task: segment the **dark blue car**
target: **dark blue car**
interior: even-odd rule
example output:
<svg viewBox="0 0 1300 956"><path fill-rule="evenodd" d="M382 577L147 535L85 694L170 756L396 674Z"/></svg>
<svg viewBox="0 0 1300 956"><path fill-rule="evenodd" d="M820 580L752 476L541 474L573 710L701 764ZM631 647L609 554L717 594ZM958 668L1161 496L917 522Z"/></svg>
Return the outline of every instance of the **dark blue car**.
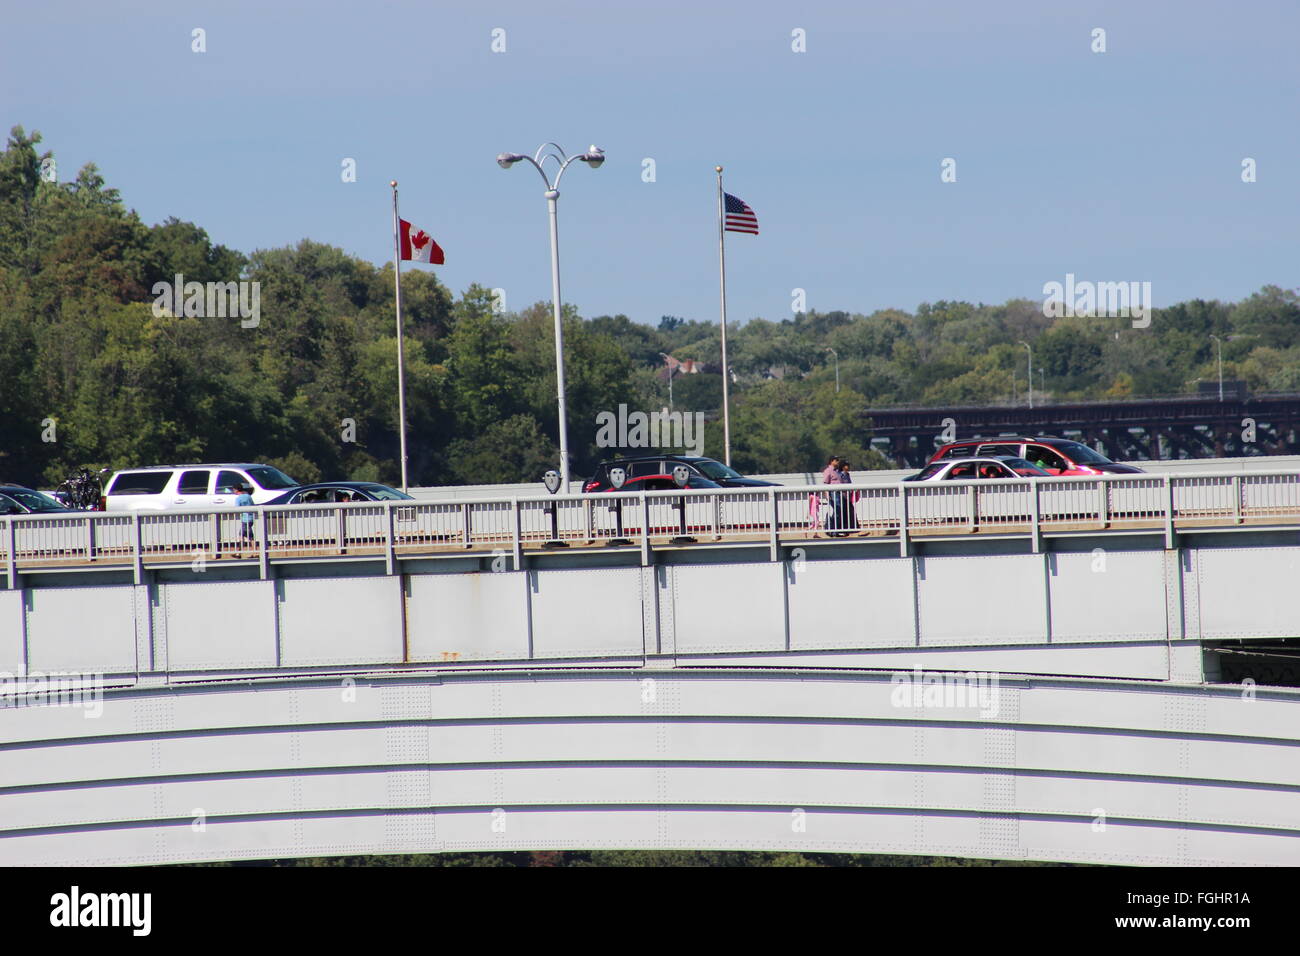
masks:
<svg viewBox="0 0 1300 956"><path fill-rule="evenodd" d="M706 457L670 454L653 454L601 461L593 475L582 485L585 493L607 491L613 488L609 479L609 470L614 467L622 467L630 484L635 479L671 475L676 465L684 465L692 476L710 482L719 487L734 488L770 487L777 483L743 476L723 463ZM692 484L691 487L711 487L711 485Z"/></svg>
<svg viewBox="0 0 1300 956"><path fill-rule="evenodd" d="M265 503L269 505L344 503L361 501L414 500L411 496L389 486L374 482L343 481L308 484L297 487Z"/></svg>
<svg viewBox="0 0 1300 956"><path fill-rule="evenodd" d="M74 509L68 508L61 502L39 491L19 485L0 485L0 515L50 514L65 513L73 513Z"/></svg>

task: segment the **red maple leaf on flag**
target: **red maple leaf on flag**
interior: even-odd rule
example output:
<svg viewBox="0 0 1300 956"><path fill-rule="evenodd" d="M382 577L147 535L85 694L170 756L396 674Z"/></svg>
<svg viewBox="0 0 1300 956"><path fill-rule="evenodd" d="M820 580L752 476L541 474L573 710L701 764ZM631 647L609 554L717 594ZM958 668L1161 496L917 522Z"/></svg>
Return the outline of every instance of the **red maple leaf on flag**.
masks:
<svg viewBox="0 0 1300 956"><path fill-rule="evenodd" d="M445 262L443 251L429 233L405 220L399 220L398 249L400 259L439 265Z"/></svg>

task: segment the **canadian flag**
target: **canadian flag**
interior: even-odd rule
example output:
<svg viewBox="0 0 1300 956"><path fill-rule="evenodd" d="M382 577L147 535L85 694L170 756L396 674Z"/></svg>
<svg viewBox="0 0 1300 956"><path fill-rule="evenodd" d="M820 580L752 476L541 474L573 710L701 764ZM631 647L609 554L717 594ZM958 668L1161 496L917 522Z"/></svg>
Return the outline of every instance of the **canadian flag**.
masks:
<svg viewBox="0 0 1300 956"><path fill-rule="evenodd" d="M399 219L400 227L400 247L401 259L432 264L444 264L444 253L440 246L424 231L415 227L408 221Z"/></svg>
<svg viewBox="0 0 1300 956"><path fill-rule="evenodd" d="M665 361L665 364L671 373L678 374L698 374L701 370L701 363L696 360L679 360L672 356L663 353L659 353Z"/></svg>

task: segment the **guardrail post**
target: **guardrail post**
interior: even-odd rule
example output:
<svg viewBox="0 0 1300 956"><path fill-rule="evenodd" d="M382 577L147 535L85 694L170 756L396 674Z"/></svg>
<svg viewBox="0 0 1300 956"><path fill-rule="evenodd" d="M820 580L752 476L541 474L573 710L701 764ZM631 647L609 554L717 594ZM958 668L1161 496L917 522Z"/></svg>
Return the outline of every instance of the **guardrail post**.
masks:
<svg viewBox="0 0 1300 956"><path fill-rule="evenodd" d="M770 521L770 560L774 562L778 560L779 554L779 527L778 500L776 494L777 488L769 488L770 507L769 511Z"/></svg>
<svg viewBox="0 0 1300 956"><path fill-rule="evenodd" d="M462 513L462 523L463 531L462 538L463 546L466 550L472 548L471 515L472 511L470 503L463 503L461 507ZM518 503L517 499L512 499L515 503L515 510L518 511Z"/></svg>
<svg viewBox="0 0 1300 956"><path fill-rule="evenodd" d="M967 486L967 495L969 528L973 532L978 528L978 486L971 484Z"/></svg>
<svg viewBox="0 0 1300 956"><path fill-rule="evenodd" d="M93 561L95 557L95 519L89 515L86 519L86 561Z"/></svg>
<svg viewBox="0 0 1300 956"><path fill-rule="evenodd" d="M588 545L594 543L593 502L589 496L584 496L582 500L586 536L585 540Z"/></svg>
<svg viewBox="0 0 1300 956"><path fill-rule="evenodd" d="M336 506L336 524L338 548L337 549L339 554L347 554L346 519L344 509L340 506Z"/></svg>
<svg viewBox="0 0 1300 956"><path fill-rule="evenodd" d="M649 535L649 528L650 518L648 508L648 501L644 490L640 495L640 501L642 512L641 558L642 566L649 566L650 562L649 545L648 541Z"/></svg>
<svg viewBox="0 0 1300 956"><path fill-rule="evenodd" d="M1174 520L1175 512L1174 487L1171 474L1163 475L1165 506L1165 546L1167 550L1172 550L1174 546Z"/></svg>
<svg viewBox="0 0 1300 956"><path fill-rule="evenodd" d="M522 570L522 546L521 513L518 498L511 498L512 516L512 547L514 567L515 571Z"/></svg>
<svg viewBox="0 0 1300 956"><path fill-rule="evenodd" d="M721 512L722 496L723 492L717 491L710 493L712 501L712 531L714 540L721 540L722 536L721 529Z"/></svg>
<svg viewBox="0 0 1300 956"><path fill-rule="evenodd" d="M5 516L6 529L5 533L6 545L6 564L8 580L8 588L14 591L17 587L16 552L16 536L13 516Z"/></svg>
<svg viewBox="0 0 1300 956"><path fill-rule="evenodd" d="M395 532L395 523L394 506L392 501L384 502L385 514L386 544L386 574L393 575L396 569Z"/></svg>
<svg viewBox="0 0 1300 956"><path fill-rule="evenodd" d="M132 514L133 568L133 578L136 585L142 584L144 575L143 562L142 527L140 512L135 510Z"/></svg>
<svg viewBox="0 0 1300 956"><path fill-rule="evenodd" d="M259 508L257 512L257 536L259 544L259 573L262 580L269 579L269 541L267 517L265 508Z"/></svg>
<svg viewBox="0 0 1300 956"><path fill-rule="evenodd" d="M1031 502L1031 531L1032 553L1039 553L1041 549L1041 532L1039 486L1037 479L1030 478Z"/></svg>
<svg viewBox="0 0 1300 956"><path fill-rule="evenodd" d="M1234 523L1239 524L1243 523L1241 481L1241 475L1233 475L1231 479L1231 483L1233 498L1233 509Z"/></svg>
<svg viewBox="0 0 1300 956"><path fill-rule="evenodd" d="M907 484L899 483L898 490L900 521L899 528L900 556L908 557L910 552L908 500L907 496L908 488Z"/></svg>
<svg viewBox="0 0 1300 956"><path fill-rule="evenodd" d="M1098 512L1099 526L1105 529L1109 524L1109 485L1106 478L1103 476L1098 478Z"/></svg>

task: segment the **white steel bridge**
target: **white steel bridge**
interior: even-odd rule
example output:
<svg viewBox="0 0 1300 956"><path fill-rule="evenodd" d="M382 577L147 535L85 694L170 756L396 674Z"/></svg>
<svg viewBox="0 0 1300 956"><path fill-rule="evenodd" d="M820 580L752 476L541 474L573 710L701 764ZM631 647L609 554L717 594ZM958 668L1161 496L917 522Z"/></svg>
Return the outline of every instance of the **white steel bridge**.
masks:
<svg viewBox="0 0 1300 956"><path fill-rule="evenodd" d="M1300 642L1300 605L1289 598L1300 571L1300 471L861 486L852 504L854 538L812 537L809 488L258 508L253 541L242 543L237 512L172 512L1 519L0 563L0 864L135 863L362 853L600 847L783 848L1149 864L1300 864L1300 691L1285 676Z"/></svg>

